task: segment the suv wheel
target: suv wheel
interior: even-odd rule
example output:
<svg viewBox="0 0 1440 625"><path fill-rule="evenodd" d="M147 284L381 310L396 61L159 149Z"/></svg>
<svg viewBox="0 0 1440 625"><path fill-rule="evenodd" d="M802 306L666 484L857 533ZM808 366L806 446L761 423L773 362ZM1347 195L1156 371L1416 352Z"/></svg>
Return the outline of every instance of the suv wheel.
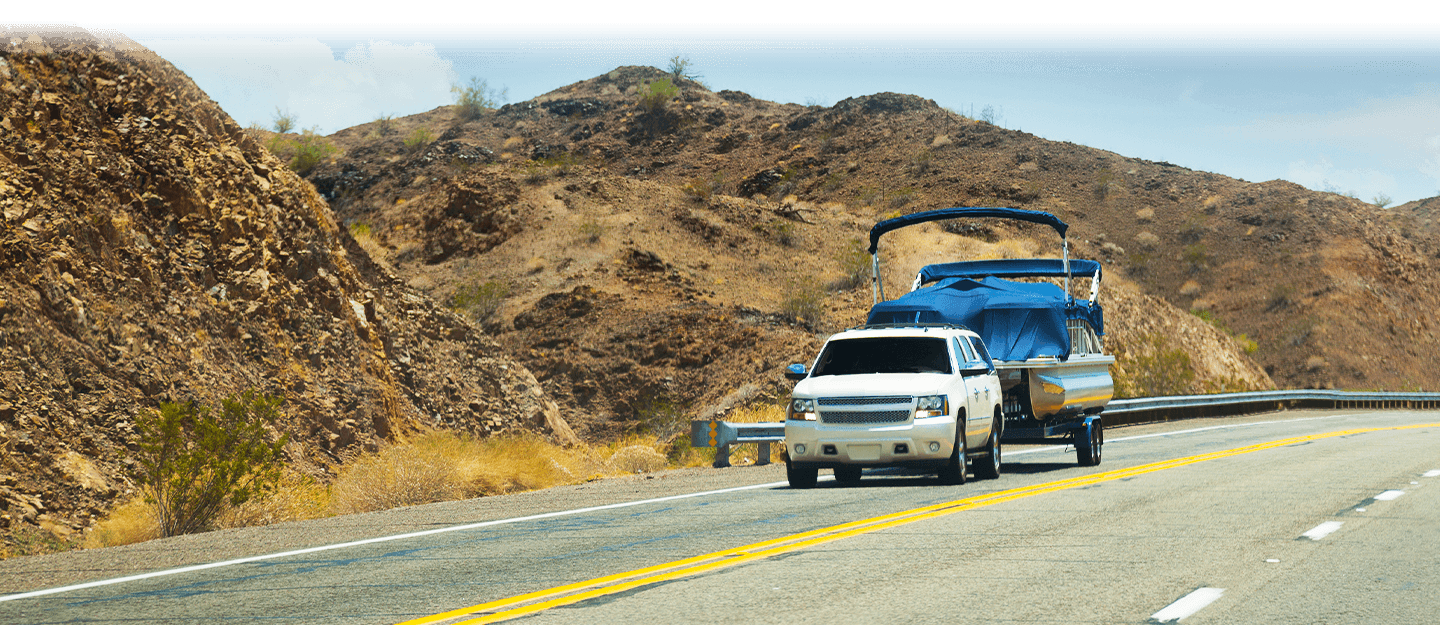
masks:
<svg viewBox="0 0 1440 625"><path fill-rule="evenodd" d="M1001 432L1001 420L997 417L992 423L992 428L989 442L985 451L982 455L974 459L973 464L977 479L995 479L999 477L1002 458L1002 451L1000 438Z"/></svg>
<svg viewBox="0 0 1440 625"><path fill-rule="evenodd" d="M963 423L957 423L956 442L952 454L947 463L939 472L939 478L942 483L948 485L963 485L966 480L965 445L962 428Z"/></svg>

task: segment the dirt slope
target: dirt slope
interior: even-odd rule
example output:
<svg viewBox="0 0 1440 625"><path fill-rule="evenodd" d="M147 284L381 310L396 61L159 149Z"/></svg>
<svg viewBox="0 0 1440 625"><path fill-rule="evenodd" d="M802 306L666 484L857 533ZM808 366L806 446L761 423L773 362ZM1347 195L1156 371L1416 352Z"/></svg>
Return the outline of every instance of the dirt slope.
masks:
<svg viewBox="0 0 1440 625"><path fill-rule="evenodd" d="M83 32L37 34L2 31L0 56L0 414L0 530L40 525L63 535L84 526L133 488L127 476L137 414L163 401L210 400L252 387L283 396L289 460L320 475L339 458L419 427L455 427L483 433L518 428L549 431L563 440L573 436L531 373L460 317L433 304L368 260L314 189L264 150L172 65L123 37L101 41Z"/></svg>
<svg viewBox="0 0 1440 625"><path fill-rule="evenodd" d="M827 332L861 323L872 301L869 287L847 279L859 245L877 219L915 210L969 204L1025 206L1055 212L1078 226L1078 256L1105 260L1119 270L1128 257L1100 234L1110 227L1069 203L1070 185L1041 180L1040 147L1078 153L1095 151L1038 139L958 117L922 99L892 93L853 99L825 108L763 102L734 91L712 92L683 79L676 99L651 111L637 105L636 91L667 76L652 68L626 67L463 122L448 107L394 121L387 134L375 123L331 135L343 154L309 175L376 260L440 300L467 285L495 282L508 285L508 296L487 326L509 352L532 368L583 435L606 435L663 419L656 412L714 415L745 401L772 401L789 391L780 371L788 363L809 361ZM1138 361L1180 351L1190 360L1168 390L1186 392L1273 387L1271 380L1232 337L1115 272L1101 292L1112 307L1110 346ZM884 241L887 289L894 296L926 261L1060 253L1053 232L989 222L924 226L899 232ZM423 127L435 140L407 150L404 140Z"/></svg>

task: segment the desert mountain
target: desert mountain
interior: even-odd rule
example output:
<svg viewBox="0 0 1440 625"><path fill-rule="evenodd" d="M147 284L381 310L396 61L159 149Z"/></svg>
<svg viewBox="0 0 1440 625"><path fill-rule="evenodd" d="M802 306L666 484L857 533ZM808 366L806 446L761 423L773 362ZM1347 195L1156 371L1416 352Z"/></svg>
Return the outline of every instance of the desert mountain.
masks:
<svg viewBox="0 0 1440 625"><path fill-rule="evenodd" d="M827 332L861 323L873 299L869 286L854 276L869 269L858 243L878 219L917 210L963 205L1005 205L1048 210L1073 223L1078 256L1101 259L1113 270L1100 292L1108 306L1109 346L1123 357L1117 373L1125 390L1137 394L1271 388L1273 382L1244 349L1246 343L1172 303L1201 306L1239 332L1254 332L1217 297L1226 287L1209 283L1215 250L1201 267L1184 268L1172 222L1217 217L1227 190L1249 188L1238 181L1041 139L962 117L921 98L889 93L849 99L830 107L769 103L735 91L713 92L698 83L643 67L624 68L465 120L452 107L343 130L329 137L343 153L308 174L372 257L410 285L446 302L481 285L500 285L507 296L486 324L509 353L529 365L583 436L602 436L655 422L657 409L702 416L722 413L739 402L785 396L784 365L810 361ZM983 222L906 229L882 241L888 294L902 291L924 263L971 258L1060 254L1051 231ZM1205 283L1186 297L1160 287L1179 277Z"/></svg>
<svg viewBox="0 0 1440 625"><path fill-rule="evenodd" d="M40 525L63 535L84 526L132 489L127 476L137 414L164 401L215 400L250 388L285 397L283 428L295 441L286 448L289 461L319 476L339 458L421 428L457 428L481 434L516 429L544 431L564 441L574 437L531 373L464 319L436 305L369 260L312 187L252 139L182 73L146 49L122 37L100 40L84 32L4 32L0 35L0 285L0 529Z"/></svg>

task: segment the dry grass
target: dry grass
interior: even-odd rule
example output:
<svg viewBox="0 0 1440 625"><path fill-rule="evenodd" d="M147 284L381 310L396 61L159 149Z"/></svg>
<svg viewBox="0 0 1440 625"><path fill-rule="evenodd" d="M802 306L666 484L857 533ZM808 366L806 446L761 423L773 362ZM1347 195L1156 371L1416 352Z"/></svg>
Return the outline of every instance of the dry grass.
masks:
<svg viewBox="0 0 1440 625"><path fill-rule="evenodd" d="M287 473L275 491L223 512L215 525L219 528L245 527L453 500L526 491L629 474L660 471L669 468L708 466L714 459L714 449L688 447L688 435L672 441L653 435L635 434L606 444L560 447L535 434L523 433L480 439L451 432L432 432L354 458L340 467L334 483L326 485L298 473ZM115 508L88 533L82 545L88 549L136 543L159 537L159 528L150 505L137 497ZM784 419L777 407L740 410L736 417L760 420Z"/></svg>
<svg viewBox="0 0 1440 625"><path fill-rule="evenodd" d="M139 495L113 509L98 523L87 534L83 544L84 548L98 548L122 545L151 540L160 536L160 527L152 509Z"/></svg>

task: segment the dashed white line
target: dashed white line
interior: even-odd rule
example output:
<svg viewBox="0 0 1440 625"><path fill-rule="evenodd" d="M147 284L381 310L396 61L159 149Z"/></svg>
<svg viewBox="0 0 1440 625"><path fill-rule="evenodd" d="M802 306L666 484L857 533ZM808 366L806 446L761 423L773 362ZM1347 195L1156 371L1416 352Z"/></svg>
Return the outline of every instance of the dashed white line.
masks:
<svg viewBox="0 0 1440 625"><path fill-rule="evenodd" d="M1189 594L1156 613L1151 618L1161 623L1173 622L1181 620L1201 610L1219 598L1223 594L1224 588L1198 588Z"/></svg>
<svg viewBox="0 0 1440 625"><path fill-rule="evenodd" d="M1396 499L1406 493L1402 490L1387 490L1377 495L1373 498L1377 501L1388 501Z"/></svg>
<svg viewBox="0 0 1440 625"><path fill-rule="evenodd" d="M1436 470L1431 470L1423 474L1423 477L1440 477L1440 469L1434 469Z"/></svg>
<svg viewBox="0 0 1440 625"><path fill-rule="evenodd" d="M1319 540L1339 529L1344 522L1336 521L1325 522L1302 534L1302 537L1308 538L1315 541Z"/></svg>

